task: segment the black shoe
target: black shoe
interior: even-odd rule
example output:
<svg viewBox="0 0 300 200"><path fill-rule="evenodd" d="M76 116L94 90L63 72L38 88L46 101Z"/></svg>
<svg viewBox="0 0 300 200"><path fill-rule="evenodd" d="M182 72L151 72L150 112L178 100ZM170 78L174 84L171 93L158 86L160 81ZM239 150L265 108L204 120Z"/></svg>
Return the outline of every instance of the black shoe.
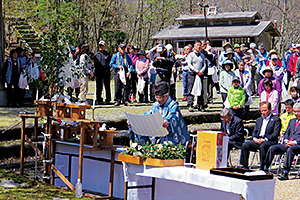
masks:
<svg viewBox="0 0 300 200"><path fill-rule="evenodd" d="M288 180L289 179L288 174L287 172L283 172L281 176L278 177L279 180Z"/></svg>

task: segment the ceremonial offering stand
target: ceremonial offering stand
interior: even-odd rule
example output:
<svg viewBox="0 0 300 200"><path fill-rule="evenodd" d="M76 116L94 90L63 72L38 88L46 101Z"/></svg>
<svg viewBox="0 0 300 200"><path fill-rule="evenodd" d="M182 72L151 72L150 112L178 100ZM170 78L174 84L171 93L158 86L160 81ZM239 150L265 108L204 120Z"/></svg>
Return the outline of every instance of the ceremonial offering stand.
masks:
<svg viewBox="0 0 300 200"><path fill-rule="evenodd" d="M113 193L114 170L115 154L115 149L119 146L113 145L113 135L120 133L117 131L99 131L98 125L103 124L104 121L89 120L85 118L86 109L92 107L88 105L71 105L49 101L35 101L39 108L37 115L27 114L22 114L18 115L22 118L21 137L21 145L20 158L21 156L20 172L23 176L24 172L24 146L25 140L32 147L43 160L44 170L44 174L43 179L49 183L54 184L54 173L75 193L75 187L55 166L55 147L57 141L64 142L74 142L69 140L77 136L77 132L80 132L79 158L78 171L78 178L82 183L83 175L83 151L110 151L111 153L110 171L109 190L108 196L100 196L84 193L83 195L96 199L113 199ZM34 134L33 138L28 138L25 134L25 123L27 118L34 118L35 121L34 126ZM47 122L45 127L45 133L39 137L38 132L38 118L42 117L47 117ZM79 123L75 128L71 126L67 127L58 125L52 122L58 120L71 121L75 121ZM43 138L48 149L43 154L36 146L33 142L39 141L43 141ZM56 117L53 116L53 105L56 105ZM99 137L99 143L97 142Z"/></svg>

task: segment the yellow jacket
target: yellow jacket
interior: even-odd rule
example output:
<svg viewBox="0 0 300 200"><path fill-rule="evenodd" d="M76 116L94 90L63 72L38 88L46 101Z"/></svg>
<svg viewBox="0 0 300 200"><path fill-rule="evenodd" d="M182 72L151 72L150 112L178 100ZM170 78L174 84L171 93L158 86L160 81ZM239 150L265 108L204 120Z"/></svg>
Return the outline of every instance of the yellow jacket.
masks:
<svg viewBox="0 0 300 200"><path fill-rule="evenodd" d="M286 112L280 116L281 121L282 125L280 133L282 136L283 134L286 130L288 126L290 120L297 117L295 115L293 112L293 111L290 113Z"/></svg>

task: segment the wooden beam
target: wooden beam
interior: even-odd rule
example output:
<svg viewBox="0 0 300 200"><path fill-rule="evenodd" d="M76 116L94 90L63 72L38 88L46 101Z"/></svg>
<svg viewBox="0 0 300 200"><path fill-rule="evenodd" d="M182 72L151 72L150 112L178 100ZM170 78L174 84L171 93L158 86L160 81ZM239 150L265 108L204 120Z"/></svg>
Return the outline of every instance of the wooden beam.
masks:
<svg viewBox="0 0 300 200"><path fill-rule="evenodd" d="M51 168L53 171L54 172L58 175L61 180L74 192L75 192L75 187L71 184L73 183L70 183L60 171L52 164L51 163Z"/></svg>
<svg viewBox="0 0 300 200"><path fill-rule="evenodd" d="M106 196L100 196L87 193L83 193L83 197L84 196L95 199L95 200L100 199L98 200L103 199L110 199L110 197Z"/></svg>
<svg viewBox="0 0 300 200"><path fill-rule="evenodd" d="M45 156L43 154L37 147L38 146L35 146L33 142L26 136L28 135L25 135L25 139L27 143L28 142L30 146L34 149L43 160L45 160Z"/></svg>
<svg viewBox="0 0 300 200"><path fill-rule="evenodd" d="M83 168L82 170L83 166L83 154L84 142L85 128L85 124L83 123L81 123L80 134L80 140L79 155L79 163L78 176L78 180L79 178L82 183L82 174Z"/></svg>
<svg viewBox="0 0 300 200"><path fill-rule="evenodd" d="M109 192L109 198L110 196L112 200L113 194L113 189L114 175L114 171L115 155L115 150L111 150L111 160L110 173L110 177Z"/></svg>
<svg viewBox="0 0 300 200"><path fill-rule="evenodd" d="M21 142L20 157L20 174L23 175L24 173L24 144L25 128L25 120L26 120L23 116L22 118L21 133Z"/></svg>

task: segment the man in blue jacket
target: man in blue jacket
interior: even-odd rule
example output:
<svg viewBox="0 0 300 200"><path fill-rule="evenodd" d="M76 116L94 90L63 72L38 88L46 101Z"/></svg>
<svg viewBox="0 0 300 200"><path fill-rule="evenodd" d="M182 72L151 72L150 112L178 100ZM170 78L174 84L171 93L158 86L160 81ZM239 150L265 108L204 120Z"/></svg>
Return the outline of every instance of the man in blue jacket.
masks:
<svg viewBox="0 0 300 200"><path fill-rule="evenodd" d="M119 106L121 102L122 94L122 87L123 89L123 101L125 105L126 106L130 106L128 97L129 95L129 81L130 73L132 72L133 68L132 61L128 54L125 51L126 44L120 44L118 47L119 52L113 55L109 66L115 69L114 82L115 80L115 97L114 102L115 100L115 106ZM121 81L123 74L120 77L120 73L124 73L125 79L126 80Z"/></svg>
<svg viewBox="0 0 300 200"><path fill-rule="evenodd" d="M163 137L156 138L152 138L145 136L136 135L131 129L129 122L128 121L130 136L130 140L138 142L141 144L145 144L147 141L151 143L152 142L160 143L169 142L176 144L180 144L185 145L189 139L189 135L187 130L187 126L181 114L178 102L173 100L169 96L169 90L168 83L163 81L156 84L155 87L155 95L156 101L148 112L143 115L150 114L160 113L164 121L162 127L166 128L169 134Z"/></svg>

